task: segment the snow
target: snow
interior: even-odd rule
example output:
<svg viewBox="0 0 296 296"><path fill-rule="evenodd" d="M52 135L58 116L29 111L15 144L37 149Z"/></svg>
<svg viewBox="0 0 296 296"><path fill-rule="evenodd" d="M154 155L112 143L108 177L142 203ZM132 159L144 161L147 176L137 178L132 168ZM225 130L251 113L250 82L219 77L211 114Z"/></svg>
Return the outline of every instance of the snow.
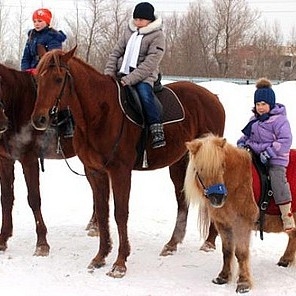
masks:
<svg viewBox="0 0 296 296"><path fill-rule="evenodd" d="M33 256L36 240L33 216L26 200L26 189L20 165L16 165L15 193L16 197L13 213L14 225L14 235L8 242L8 249L0 254L0 285L1 295L44 296L54 295L105 296L112 295L129 296L200 295L205 296L235 295L236 284L234 279L228 284L221 286L213 284L211 280L219 274L222 263L221 241L217 238L217 249L213 252L206 253L199 250L202 241L197 230L196 209L190 208L187 231L184 241L173 256L163 257L158 255L170 237L175 223L176 209L173 187L170 181L167 168L150 172L133 172L130 203L129 234L131 253L127 262L127 275L121 279L116 279L106 276L116 257L118 245L117 232L113 216L112 199L110 221L113 249L107 260L107 265L89 274L87 267L98 250L98 239L87 235L85 228L92 212L92 197L90 188L85 178L71 173L63 160L45 160L45 172L41 174L42 211L48 230L48 241L51 247L49 257L39 257ZM286 234L264 234L264 240L260 241L259 234L253 231L251 241L251 267L254 285L248 295L294 295L296 287L296 266L285 268L275 265L283 254L287 244ZM255 85L238 85L228 82L216 81L199 83L218 95L226 111L226 121L225 136L229 142L235 143L241 132L240 131L251 115ZM286 104L294 136L296 125L294 114L295 107L296 81L282 83L273 87L277 96L277 101ZM83 172L81 162L75 157L69 160L70 166L78 172ZM292 147L296 147L296 136Z"/></svg>

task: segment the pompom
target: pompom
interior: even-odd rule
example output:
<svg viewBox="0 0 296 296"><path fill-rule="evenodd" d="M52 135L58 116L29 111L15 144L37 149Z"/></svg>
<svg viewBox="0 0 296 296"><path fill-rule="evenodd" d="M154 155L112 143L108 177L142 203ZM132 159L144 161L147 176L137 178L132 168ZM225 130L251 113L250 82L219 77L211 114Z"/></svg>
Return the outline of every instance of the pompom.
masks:
<svg viewBox="0 0 296 296"><path fill-rule="evenodd" d="M261 79L257 80L256 84L256 88L258 89L263 88L271 88L272 86L271 81L266 78L262 77L264 78L259 78Z"/></svg>

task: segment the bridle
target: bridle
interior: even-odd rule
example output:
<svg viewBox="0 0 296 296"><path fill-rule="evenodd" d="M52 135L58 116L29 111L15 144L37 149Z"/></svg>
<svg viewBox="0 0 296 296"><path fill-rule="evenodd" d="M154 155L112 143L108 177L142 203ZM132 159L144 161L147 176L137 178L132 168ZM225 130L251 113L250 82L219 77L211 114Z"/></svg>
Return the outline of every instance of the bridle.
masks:
<svg viewBox="0 0 296 296"><path fill-rule="evenodd" d="M225 185L221 183L219 183L206 187L199 174L196 171L196 175L203 189L203 193L205 197L209 199L210 198L214 196L219 196L224 197L228 195L227 189Z"/></svg>
<svg viewBox="0 0 296 296"><path fill-rule="evenodd" d="M65 87L67 82L69 81L71 86L71 91L73 88L73 80L70 72L68 67L66 66L59 66L66 69L65 75L63 81L61 89L55 101L55 102L54 106L50 109L49 114L50 118L57 118L58 111L60 102L65 92ZM50 65L50 67L53 67L57 65L55 65Z"/></svg>
<svg viewBox="0 0 296 296"><path fill-rule="evenodd" d="M73 91L74 90L73 83L72 75L71 75L69 67L66 65L61 65L57 66L56 64L52 64L48 66L51 67L57 67L64 68L66 69L65 74L60 92L56 98L54 106L49 110L49 116L51 120L53 120L57 119L60 101L64 95L65 91L66 84L69 80L71 91ZM111 161L115 152L119 146L119 142L122 136L124 128L124 117L122 117L122 122L120 130L115 142L115 143L112 147L112 149L110 155L104 164L105 167L107 167Z"/></svg>

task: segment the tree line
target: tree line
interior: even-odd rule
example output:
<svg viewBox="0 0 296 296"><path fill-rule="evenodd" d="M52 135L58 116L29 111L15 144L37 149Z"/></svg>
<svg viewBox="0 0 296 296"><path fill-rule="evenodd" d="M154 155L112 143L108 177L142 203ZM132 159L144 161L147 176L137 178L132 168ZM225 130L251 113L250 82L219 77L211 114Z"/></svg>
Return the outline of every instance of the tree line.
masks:
<svg viewBox="0 0 296 296"><path fill-rule="evenodd" d="M161 70L164 75L201 77L242 78L250 79L265 76L271 79L280 79L287 80L296 78L296 70L294 65L296 50L296 30L292 27L288 40L284 42L284 36L278 23L268 25L262 22L260 12L256 10L251 9L245 0L212 0L210 5L201 0L194 0L185 13L165 13L157 12L163 19L166 38L166 52L161 65ZM126 0L74 0L71 8L62 18L54 19L52 26L63 30L68 37L64 47L65 51L77 45L77 55L100 71L103 71L108 56L132 15L133 6L129 8ZM26 5L26 0L20 0L11 18L11 8L7 6L7 1L0 0L0 57L2 62L18 69L27 37L26 24L31 20L31 12Z"/></svg>

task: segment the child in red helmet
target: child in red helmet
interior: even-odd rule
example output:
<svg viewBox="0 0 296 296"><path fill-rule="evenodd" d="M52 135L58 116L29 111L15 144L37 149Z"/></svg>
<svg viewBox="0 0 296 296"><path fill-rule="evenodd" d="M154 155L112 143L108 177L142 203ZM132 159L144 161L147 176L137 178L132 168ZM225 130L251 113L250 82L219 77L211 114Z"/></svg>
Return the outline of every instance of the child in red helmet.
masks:
<svg viewBox="0 0 296 296"><path fill-rule="evenodd" d="M34 25L34 29L31 29L28 33L28 38L24 49L23 56L21 62L21 70L31 72L31 70L36 68L39 60L37 49L37 44L43 45L47 51L54 49L62 49L62 43L67 39L66 35L62 31L58 31L50 27L52 17L52 13L47 8L41 8L34 11L32 18Z"/></svg>

